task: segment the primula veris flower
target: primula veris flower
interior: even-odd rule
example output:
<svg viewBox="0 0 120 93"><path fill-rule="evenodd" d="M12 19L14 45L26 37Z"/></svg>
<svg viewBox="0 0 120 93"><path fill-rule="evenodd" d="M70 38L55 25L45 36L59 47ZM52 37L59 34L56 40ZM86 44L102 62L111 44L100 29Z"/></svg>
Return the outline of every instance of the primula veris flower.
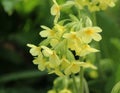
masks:
<svg viewBox="0 0 120 93"><path fill-rule="evenodd" d="M57 39L51 39L50 41L50 45L53 47L57 46L57 45L60 41Z"/></svg>
<svg viewBox="0 0 120 93"><path fill-rule="evenodd" d="M70 63L66 58L62 58L60 67L61 67L62 70L66 69L70 64Z"/></svg>
<svg viewBox="0 0 120 93"><path fill-rule="evenodd" d="M54 29L56 32L56 38L59 38L57 39L61 38L61 37L65 31L65 27L61 25L57 24L55 24Z"/></svg>
<svg viewBox="0 0 120 93"><path fill-rule="evenodd" d="M100 2L99 7L103 10L104 10L109 6L110 7L114 7L115 5L116 0L99 0L99 4Z"/></svg>
<svg viewBox="0 0 120 93"><path fill-rule="evenodd" d="M50 38L54 37L55 33L55 31L51 29L46 26L41 26L44 30L39 33L41 37L46 37Z"/></svg>
<svg viewBox="0 0 120 93"><path fill-rule="evenodd" d="M42 52L44 56L48 57L53 54L53 51L49 48L45 46L41 46L42 50L43 48Z"/></svg>
<svg viewBox="0 0 120 93"><path fill-rule="evenodd" d="M57 0L53 0L54 3L52 7L51 8L51 13L54 17L55 15L54 24L56 24L57 23L60 16L60 14L61 6L58 5L56 1Z"/></svg>
<svg viewBox="0 0 120 93"><path fill-rule="evenodd" d="M93 40L92 39L96 41L100 41L102 38L100 34L98 33L102 32L102 29L98 27L87 27L82 29L80 29L82 30L77 32L78 34L78 36L80 36L83 42L88 43L89 43Z"/></svg>
<svg viewBox="0 0 120 93"><path fill-rule="evenodd" d="M27 46L31 48L30 51L31 55L34 56L42 55L41 52L41 48L36 46L32 44L27 44Z"/></svg>
<svg viewBox="0 0 120 93"><path fill-rule="evenodd" d="M89 62L80 62L80 66L84 68L90 68L96 70L98 68Z"/></svg>
<svg viewBox="0 0 120 93"><path fill-rule="evenodd" d="M38 68L39 70L44 71L46 68L46 60L42 59L43 60L39 59L39 56L38 59L35 61L39 61Z"/></svg>
<svg viewBox="0 0 120 93"><path fill-rule="evenodd" d="M71 62L69 66L65 69L64 73L67 75L74 74L78 73L80 70L80 62Z"/></svg>
<svg viewBox="0 0 120 93"><path fill-rule="evenodd" d="M54 27L57 31L58 29L58 32L64 32L65 28L64 26L57 24L56 23Z"/></svg>
<svg viewBox="0 0 120 93"><path fill-rule="evenodd" d="M55 68L59 66L61 61L60 60L58 56L54 51L53 53L49 58L50 66L51 68Z"/></svg>
<svg viewBox="0 0 120 93"><path fill-rule="evenodd" d="M79 48L80 48L80 46L82 43L81 39L77 36L76 32L72 32L70 33L65 33L63 36L64 39L65 37L68 41L67 44L68 44L68 48L72 49L70 50L75 50Z"/></svg>
<svg viewBox="0 0 120 93"><path fill-rule="evenodd" d="M50 71L49 70L49 74L55 73L56 75L61 76L59 77L65 76L61 71L59 68L55 68L54 70Z"/></svg>
<svg viewBox="0 0 120 93"><path fill-rule="evenodd" d="M90 53L94 52L98 52L100 51L96 49L89 46L89 45L86 44L81 46L81 50L79 49L76 50L76 55L83 56L85 56Z"/></svg>
<svg viewBox="0 0 120 93"><path fill-rule="evenodd" d="M38 65L42 60L43 62L43 55L39 55L36 57L35 58L33 61L33 63Z"/></svg>
<svg viewBox="0 0 120 93"><path fill-rule="evenodd" d="M56 0L53 0L54 3L52 7L51 8L51 14L54 15L60 15L60 7L57 3Z"/></svg>
<svg viewBox="0 0 120 93"><path fill-rule="evenodd" d="M65 88L66 89L64 89L57 93L73 93L71 91Z"/></svg>

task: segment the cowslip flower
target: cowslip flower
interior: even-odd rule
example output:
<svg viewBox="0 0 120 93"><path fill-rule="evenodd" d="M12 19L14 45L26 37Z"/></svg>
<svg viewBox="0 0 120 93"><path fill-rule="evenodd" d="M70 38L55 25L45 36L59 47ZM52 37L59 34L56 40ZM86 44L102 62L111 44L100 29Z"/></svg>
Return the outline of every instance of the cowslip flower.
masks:
<svg viewBox="0 0 120 93"><path fill-rule="evenodd" d="M55 68L59 66L61 62L59 57L58 56L54 51L53 53L49 58L49 64L51 68Z"/></svg>
<svg viewBox="0 0 120 93"><path fill-rule="evenodd" d="M62 58L60 66L61 70L65 70L70 64L70 63L66 58Z"/></svg>
<svg viewBox="0 0 120 93"><path fill-rule="evenodd" d="M78 37L76 32L71 32L69 33L65 33L63 36L64 39L65 37L68 41L67 44L68 44L68 48L72 49L70 50L75 50L80 48L80 46L82 43L81 39Z"/></svg>
<svg viewBox="0 0 120 93"><path fill-rule="evenodd" d="M46 26L43 26L42 24L41 28L45 29L43 30L39 33L41 37L53 38L55 35L55 31Z"/></svg>
<svg viewBox="0 0 120 93"><path fill-rule="evenodd" d="M80 62L78 62L74 61L76 62L71 62L69 66L65 69L64 74L65 72L65 75L75 74L79 72L80 70Z"/></svg>
<svg viewBox="0 0 120 93"><path fill-rule="evenodd" d="M34 56L42 55L41 52L41 48L36 46L32 44L27 44L27 46L31 48L30 51L31 55Z"/></svg>
<svg viewBox="0 0 120 93"><path fill-rule="evenodd" d="M33 62L33 63L38 65L38 69L42 71L46 69L46 60L39 55L39 56L34 59Z"/></svg>
<svg viewBox="0 0 120 93"><path fill-rule="evenodd" d="M76 55L82 56L86 56L86 55L94 52L98 52L100 51L96 49L89 46L90 45L85 44L81 46L81 51L80 49L76 51Z"/></svg>
<svg viewBox="0 0 120 93"><path fill-rule="evenodd" d="M82 29L80 30L82 31L78 31L77 34L77 35L81 37L82 41L86 43L90 43L92 40L92 39L96 41L100 41L102 38L100 34L98 33L102 32L102 29L98 27L86 27Z"/></svg>
<svg viewBox="0 0 120 93"><path fill-rule="evenodd" d="M57 68L50 70L49 69L49 74L55 73L56 75L61 76L59 77L65 76L61 70L57 67Z"/></svg>
<svg viewBox="0 0 120 93"><path fill-rule="evenodd" d="M103 10L104 10L109 6L110 7L114 7L115 6L115 2L118 0L98 0L100 4L99 3L99 7Z"/></svg>
<svg viewBox="0 0 120 93"><path fill-rule="evenodd" d="M54 3L52 7L51 8L51 13L54 17L55 15L54 24L56 24L57 23L60 16L60 12L61 8L60 5L57 4L56 0L53 0Z"/></svg>
<svg viewBox="0 0 120 93"><path fill-rule="evenodd" d="M45 46L41 46L42 50L43 48L42 52L44 56L48 57L52 55L53 53L53 51L49 48Z"/></svg>
<svg viewBox="0 0 120 93"><path fill-rule="evenodd" d="M56 0L53 0L54 3L52 7L51 8L51 14L54 15L60 15L60 7L57 3Z"/></svg>

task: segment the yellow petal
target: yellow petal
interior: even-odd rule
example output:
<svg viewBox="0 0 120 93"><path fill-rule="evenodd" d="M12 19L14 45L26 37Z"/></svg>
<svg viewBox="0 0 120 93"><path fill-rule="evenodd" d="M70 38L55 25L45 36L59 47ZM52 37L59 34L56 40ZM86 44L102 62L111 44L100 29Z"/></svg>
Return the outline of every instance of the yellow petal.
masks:
<svg viewBox="0 0 120 93"><path fill-rule="evenodd" d="M60 7L58 5L54 4L51 8L51 14L54 15L58 15L60 12Z"/></svg>
<svg viewBox="0 0 120 93"><path fill-rule="evenodd" d="M53 54L53 51L47 47L45 46L41 46L42 50L43 48L42 54L43 52L44 56L48 57Z"/></svg>
<svg viewBox="0 0 120 93"><path fill-rule="evenodd" d="M100 34L95 33L92 37L95 41L100 41L102 38Z"/></svg>
<svg viewBox="0 0 120 93"><path fill-rule="evenodd" d="M49 36L49 32L45 30L46 31L41 31L40 34L41 37L48 37Z"/></svg>
<svg viewBox="0 0 120 93"><path fill-rule="evenodd" d="M31 48L30 51L30 53L34 56L38 56L41 52L41 48L36 46L32 44L27 44L27 46Z"/></svg>
<svg viewBox="0 0 120 93"><path fill-rule="evenodd" d="M59 66L61 62L59 58L55 52L53 52L53 54L49 57L50 65L52 68L55 68Z"/></svg>

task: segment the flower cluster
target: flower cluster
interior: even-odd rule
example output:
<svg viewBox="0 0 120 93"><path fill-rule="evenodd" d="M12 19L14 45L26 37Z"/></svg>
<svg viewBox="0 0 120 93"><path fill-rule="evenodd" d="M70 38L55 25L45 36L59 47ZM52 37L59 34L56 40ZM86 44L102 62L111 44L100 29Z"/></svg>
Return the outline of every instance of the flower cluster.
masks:
<svg viewBox="0 0 120 93"><path fill-rule="evenodd" d="M59 76L60 79L62 75L63 76L68 76L76 74L82 69L89 68L96 69L96 67L86 60L83 60L83 57L84 58L91 53L98 52L100 51L96 49L91 45L92 40L93 41L99 42L102 38L100 34L102 31L102 29L100 27L96 26L94 26L91 20L88 16L81 16L80 13L81 9L87 9L91 12L102 10L104 10L108 7L112 7L116 5L115 4L116 0L69 0L67 1L63 4L59 5L56 1L57 0L53 0L54 3L52 7L51 8L51 15L55 16L54 21L53 27L50 28L46 26L42 25L41 27L43 30L38 34L42 37L45 38L38 46L31 44L27 44L27 46L31 48L30 51L31 55L35 57L34 58L33 63L37 65L39 70L42 71L46 70L50 74L54 73ZM70 7L75 6L74 8L78 8L75 10L77 10L79 17L75 16L76 15L70 14L68 19L59 20L61 12L61 10L67 7ZM66 87L64 87L57 92L54 89L49 91L48 93L73 93ZM77 55L77 59L76 57Z"/></svg>
<svg viewBox="0 0 120 93"><path fill-rule="evenodd" d="M104 10L108 8L109 7L114 7L115 6L115 2L118 0L75 0L75 2L80 9L83 9L86 5L90 11L94 12L95 11Z"/></svg>
<svg viewBox="0 0 120 93"><path fill-rule="evenodd" d="M89 67L95 69L96 69L96 67L89 63L81 60L81 57L84 57L89 54L93 52L97 52L100 51L90 46L90 44L93 40L95 41L99 41L101 40L101 36L99 33L102 31L100 27L94 26L93 27L92 22L89 17L84 18L84 21L84 22L80 20L83 20L82 18L78 19L76 16L72 15L71 16L68 22L55 21L54 26L51 28L42 25L41 27L44 30L40 31L40 36L46 39L38 45L40 46L36 46L31 44L27 44L27 46L31 48L30 51L30 52L34 57L33 63L38 65L39 70L44 71L42 70L46 70L50 73L54 73L58 75L58 76L62 76L66 75L69 76L69 75L78 73L80 71L80 67L89 68ZM59 14L60 16L60 9L61 9L55 0L53 0L54 2L54 4L51 9L51 14L58 17ZM79 56L79 59L76 59L75 56ZM55 19L56 21L56 18Z"/></svg>

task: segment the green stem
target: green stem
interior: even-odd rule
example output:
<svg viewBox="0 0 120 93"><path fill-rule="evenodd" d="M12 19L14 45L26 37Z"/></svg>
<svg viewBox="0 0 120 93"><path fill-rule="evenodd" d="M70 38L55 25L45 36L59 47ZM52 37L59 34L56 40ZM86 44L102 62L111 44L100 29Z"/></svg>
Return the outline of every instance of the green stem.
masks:
<svg viewBox="0 0 120 93"><path fill-rule="evenodd" d="M83 84L84 76L84 71L83 67L81 67L79 75L80 75L80 93L84 93L84 82Z"/></svg>
<svg viewBox="0 0 120 93"><path fill-rule="evenodd" d="M96 14L95 11L92 15L93 19L93 25L96 26L97 24Z"/></svg>
<svg viewBox="0 0 120 93"><path fill-rule="evenodd" d="M73 83L75 91L75 93L78 93L77 82L76 84L75 76L76 75L72 74Z"/></svg>
<svg viewBox="0 0 120 93"><path fill-rule="evenodd" d="M85 93L89 93L89 89L88 84L85 78L84 79L84 83Z"/></svg>

